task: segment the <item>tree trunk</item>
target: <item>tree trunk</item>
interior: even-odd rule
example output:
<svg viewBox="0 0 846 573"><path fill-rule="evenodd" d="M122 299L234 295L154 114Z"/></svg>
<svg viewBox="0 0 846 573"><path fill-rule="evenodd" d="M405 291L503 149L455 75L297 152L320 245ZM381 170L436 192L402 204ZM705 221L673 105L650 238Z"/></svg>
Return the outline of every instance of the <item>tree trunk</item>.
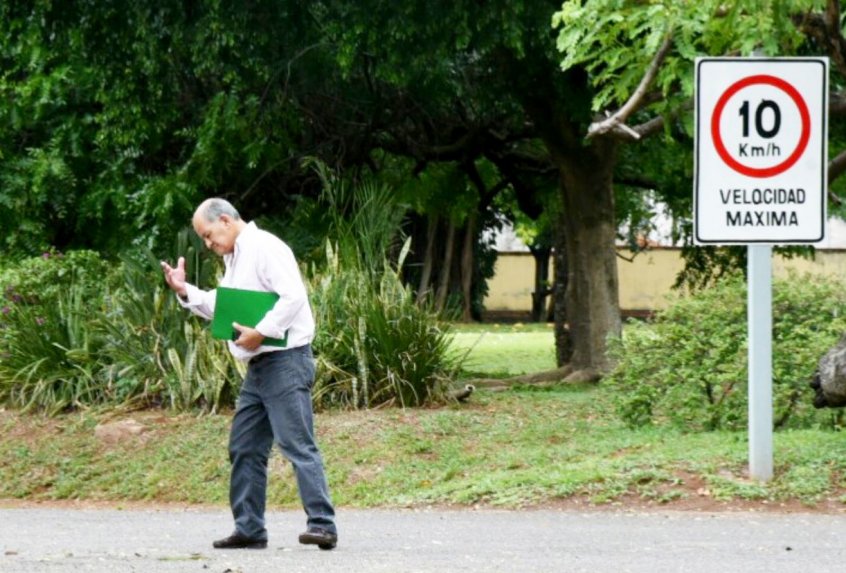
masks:
<svg viewBox="0 0 846 573"><path fill-rule="evenodd" d="M557 366L561 367L570 362L573 352L573 344L568 322L567 302L566 295L569 275L566 240L567 228L562 206L558 206L554 215L556 223L554 227L554 265L553 269L554 275L554 281L552 297L554 301L553 315L554 319L554 330Z"/></svg>
<svg viewBox="0 0 846 573"><path fill-rule="evenodd" d="M611 365L606 353L606 340L609 335L620 336L621 322L619 307L619 292L615 244L616 234L612 178L615 161L615 142L609 138L598 138L580 150L560 157L561 185L566 233L566 252L568 267L568 283L566 293L567 316L573 343L572 365L574 370L592 370L598 373L606 372Z"/></svg>
<svg viewBox="0 0 846 573"><path fill-rule="evenodd" d="M427 229L427 241L422 270L419 284L417 292L417 300L418 304L422 303L429 294L431 278L434 261L434 253L439 219L437 215L429 215Z"/></svg>
<svg viewBox="0 0 846 573"><path fill-rule="evenodd" d="M468 217L466 224L465 234L461 262L461 275L463 306L463 320L469 323L472 319L472 281L474 273L474 247L476 240L476 223L477 215L472 212Z"/></svg>
<svg viewBox="0 0 846 573"><path fill-rule="evenodd" d="M615 217L612 183L612 176L616 160L616 143L611 137L596 137L585 143L583 122L590 112L584 105L593 96L583 69L572 68L555 82L551 80L554 63L541 54L535 54L541 67L551 73L527 73L525 66L528 59L511 52L503 52L500 62L515 81L512 86L544 143L560 174L560 195L562 199L564 224L556 226L555 235L564 234L567 269L566 313L573 350L570 363L574 370L574 378L587 379L607 371L610 365L606 352L607 335L619 335L621 328L615 246ZM563 329L563 317L556 316L557 329ZM565 85L566 93L559 88Z"/></svg>
<svg viewBox="0 0 846 573"><path fill-rule="evenodd" d="M544 321L545 309L545 301L550 292L548 284L549 274L549 262L551 251L551 247L538 247L528 246L535 262L534 289L532 293L532 300L531 321L536 322Z"/></svg>
<svg viewBox="0 0 846 573"><path fill-rule="evenodd" d="M439 275L439 286L436 301L436 307L438 311L443 311L445 307L450 285L450 273L452 265L452 260L454 248L454 240L456 231L454 223L450 219L442 266Z"/></svg>

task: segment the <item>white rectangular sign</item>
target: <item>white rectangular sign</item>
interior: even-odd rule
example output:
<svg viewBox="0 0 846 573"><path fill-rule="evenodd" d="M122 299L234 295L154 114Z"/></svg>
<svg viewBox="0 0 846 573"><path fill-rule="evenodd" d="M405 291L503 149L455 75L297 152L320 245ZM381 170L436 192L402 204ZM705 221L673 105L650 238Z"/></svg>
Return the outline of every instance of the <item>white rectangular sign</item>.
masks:
<svg viewBox="0 0 846 573"><path fill-rule="evenodd" d="M694 237L697 244L779 244L820 242L825 236L827 173L828 58L704 58L696 59L695 88Z"/></svg>

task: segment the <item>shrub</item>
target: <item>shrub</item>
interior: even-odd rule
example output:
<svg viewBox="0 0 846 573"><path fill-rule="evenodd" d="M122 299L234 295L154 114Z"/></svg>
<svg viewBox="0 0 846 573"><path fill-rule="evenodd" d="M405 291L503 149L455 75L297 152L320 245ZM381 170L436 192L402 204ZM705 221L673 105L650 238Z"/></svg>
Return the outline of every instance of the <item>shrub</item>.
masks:
<svg viewBox="0 0 846 573"><path fill-rule="evenodd" d="M449 330L432 309L418 305L411 289L403 284L397 271L386 264L380 277L356 267L343 268L336 250L327 245L328 268L312 280L312 300L318 327L314 345L318 363L315 397L317 405L338 405L354 407L371 407L386 404L415 406L443 399L448 382L458 370L458 362L449 353Z"/></svg>
<svg viewBox="0 0 846 573"><path fill-rule="evenodd" d="M72 251L65 253L50 251L9 265L0 272L0 292L2 296L0 320L0 400L19 407L28 408L38 407L54 412L70 407L98 402L99 342L89 323L102 307L104 294L114 275L108 262L92 251Z"/></svg>
<svg viewBox="0 0 846 573"><path fill-rule="evenodd" d="M0 344L0 400L24 409L39 408L54 413L70 407L101 402L97 378L100 367L98 352L99 345L87 322L92 310L84 296L84 289L73 282L63 292L57 295L54 304L39 304L23 301L13 305L4 317L4 336Z"/></svg>
<svg viewBox="0 0 846 573"><path fill-rule="evenodd" d="M715 287L678 299L667 309L658 313L652 323L633 322L626 326L623 337L612 342L609 348L617 366L605 381L615 393L619 415L630 425L669 424L688 430L742 429L747 426L747 348L746 283L742 277L734 276L720 281ZM846 296L836 280L792 275L773 282L773 402L775 427L803 427L828 421L831 417L812 409L812 393L808 385L820 356L835 342L846 326Z"/></svg>
<svg viewBox="0 0 846 573"><path fill-rule="evenodd" d="M388 187L366 183L349 190L325 169L319 169L325 187L322 199L329 207L330 234L336 241L326 243L326 260L323 269L312 273L311 290L317 328L314 344L318 367L314 401L319 405L337 404L354 407L370 407L385 404L415 406L443 399L448 381L457 373L458 361L449 354L448 329L431 307L418 305L411 289L402 283L401 268L410 247L410 241L401 242L398 230L405 211ZM399 250L395 260L389 260L390 253Z"/></svg>
<svg viewBox="0 0 846 573"><path fill-rule="evenodd" d="M53 413L66 409L102 404L170 407L176 409L202 408L213 411L233 403L243 373L221 342L213 340L205 325L182 310L162 281L158 261L149 254L137 258L125 257L120 264L108 264L92 252L77 252L64 255L53 253L6 268L2 274L9 293L0 320L0 401L20 408L38 408ZM192 282L206 285L215 269L202 255L198 241L183 233L176 249L192 262Z"/></svg>
<svg viewBox="0 0 846 573"><path fill-rule="evenodd" d="M212 338L207 324L183 310L177 303L173 294L162 282L157 261L150 256L146 263L124 259L122 288L110 297L108 310L94 326L102 335L102 355L109 392L115 402L132 402L146 406L165 406L180 410L197 407L212 411L233 404L242 376L240 368L223 343Z"/></svg>
<svg viewBox="0 0 846 573"><path fill-rule="evenodd" d="M24 259L16 263L10 263L0 271L0 291L4 300L2 306L10 309L12 305L23 302L48 305L55 304L59 296L73 282L80 291L83 297L90 301L91 297L97 298L104 292L104 288L115 276L111 271L111 265L96 252L85 250L69 251L65 254L51 249L40 256Z"/></svg>
<svg viewBox="0 0 846 573"><path fill-rule="evenodd" d="M215 409L234 403L244 370L220 341L213 340L205 323L181 309L163 281L157 260L149 253L114 264L101 260L96 253L81 251L63 255L53 252L6 267L0 274L7 298L0 316L0 401L16 406L54 411L100 404ZM329 197L333 232L342 248L327 246L326 268L312 273L313 304L319 327L315 345L318 362L316 403L363 407L392 403L411 407L439 399L458 366L449 353L448 331L431 309L418 306L411 290L403 285L399 270L410 246L407 241L395 264L388 263L388 254L398 245L397 230L403 212L385 187L370 185ZM199 238L182 233L176 251L187 257L192 282L204 287L214 282L217 261L204 256Z"/></svg>

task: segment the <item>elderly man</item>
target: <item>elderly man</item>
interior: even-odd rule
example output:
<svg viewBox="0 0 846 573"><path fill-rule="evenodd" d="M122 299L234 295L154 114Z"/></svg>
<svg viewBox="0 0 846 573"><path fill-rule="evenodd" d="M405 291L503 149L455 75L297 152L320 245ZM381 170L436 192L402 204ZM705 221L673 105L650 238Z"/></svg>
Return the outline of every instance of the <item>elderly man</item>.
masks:
<svg viewBox="0 0 846 573"><path fill-rule="evenodd" d="M315 370L311 346L315 326L305 287L291 249L277 237L244 220L230 203L221 199L208 199L197 208L192 221L194 229L210 250L223 257L226 269L219 286L276 293L280 298L254 328L233 323L237 338L227 344L235 357L248 363L230 433L229 452L231 465L230 502L236 529L230 536L212 543L215 548L266 548L267 540L264 515L266 502L267 466L272 445L275 441L294 466L300 497L307 515L307 531L298 536L300 543L317 545L322 549L333 549L337 543L337 531L322 460L314 437L311 395ZM184 258L180 257L174 268L162 261L166 282L177 295L181 306L206 319L211 319L215 310L216 291L203 291L186 281ZM263 344L265 338L283 339L288 336L285 347Z"/></svg>

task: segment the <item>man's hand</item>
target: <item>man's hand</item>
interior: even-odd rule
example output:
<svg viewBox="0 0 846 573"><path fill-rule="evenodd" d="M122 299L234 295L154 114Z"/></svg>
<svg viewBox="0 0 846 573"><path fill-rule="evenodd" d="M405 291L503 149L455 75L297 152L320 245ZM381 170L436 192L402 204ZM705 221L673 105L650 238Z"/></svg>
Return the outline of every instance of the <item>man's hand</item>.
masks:
<svg viewBox="0 0 846 573"><path fill-rule="evenodd" d="M186 284L185 261L184 257L179 257L176 267L171 267L166 261L161 261L161 266L163 270L166 282L170 288L183 298L187 296Z"/></svg>
<svg viewBox="0 0 846 573"><path fill-rule="evenodd" d="M265 338L260 332L252 328L241 325L237 323L233 323L233 328L239 333L239 337L234 341L235 345L248 351L252 351L258 348Z"/></svg>

